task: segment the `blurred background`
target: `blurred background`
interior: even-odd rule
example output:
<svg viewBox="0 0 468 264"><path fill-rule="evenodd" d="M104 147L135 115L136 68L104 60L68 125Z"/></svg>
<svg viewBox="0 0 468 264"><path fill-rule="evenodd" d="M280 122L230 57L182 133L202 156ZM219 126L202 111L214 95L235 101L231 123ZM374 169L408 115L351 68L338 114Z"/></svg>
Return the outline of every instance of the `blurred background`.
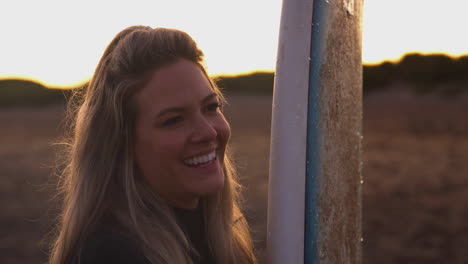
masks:
<svg viewBox="0 0 468 264"><path fill-rule="evenodd" d="M0 263L45 263L56 216L58 201L54 200L56 177L55 167L60 148L56 143L60 142L64 132L66 101L71 89L84 86L91 76L104 49L116 33L128 26L138 24L182 29L193 36L205 53L209 71L225 89L230 104L226 108L226 114L233 128L232 142L243 183L247 188L245 209L252 228L260 260L264 264L271 100L281 7L281 0L193 1L87 1L71 2L47 0L41 1L18 1L2 2L0 54L0 207ZM363 29L363 87L364 91L363 144L363 263L468 263L468 173L468 37L464 29L468 22L465 12L468 2L453 0L437 1L433 0L366 0L364 4Z"/></svg>

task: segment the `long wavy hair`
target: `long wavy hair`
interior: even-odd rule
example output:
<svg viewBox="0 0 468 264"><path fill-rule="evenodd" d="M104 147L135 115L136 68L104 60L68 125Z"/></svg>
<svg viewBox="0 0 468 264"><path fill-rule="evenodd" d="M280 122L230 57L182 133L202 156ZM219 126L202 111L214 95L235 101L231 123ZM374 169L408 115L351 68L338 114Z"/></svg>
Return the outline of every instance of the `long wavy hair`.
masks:
<svg viewBox="0 0 468 264"><path fill-rule="evenodd" d="M173 210L147 184L136 168L134 157L134 122L137 112L134 98L136 93L148 82L152 72L182 58L196 63L210 82L213 90L223 98L219 89L207 74L204 64L203 53L189 35L179 30L141 26L132 26L118 33L106 49L87 88L77 92L81 99L73 115L66 158L66 167L60 177L59 188L63 198L63 208L59 220L56 239L51 249L50 264L61 264L70 263L82 244L104 219L113 219L142 249L147 259L152 263L192 263L191 254L192 248L189 244L188 239L178 225ZM256 263L248 225L240 209L240 191L236 173L227 149L224 162L224 171L225 183L222 190L215 194L200 199L209 247L217 263Z"/></svg>

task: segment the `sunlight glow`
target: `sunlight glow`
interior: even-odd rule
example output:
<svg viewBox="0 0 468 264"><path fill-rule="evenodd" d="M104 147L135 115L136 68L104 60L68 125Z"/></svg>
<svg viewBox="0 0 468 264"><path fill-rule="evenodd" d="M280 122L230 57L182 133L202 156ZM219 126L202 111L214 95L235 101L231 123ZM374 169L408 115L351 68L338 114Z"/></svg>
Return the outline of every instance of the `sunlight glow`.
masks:
<svg viewBox="0 0 468 264"><path fill-rule="evenodd" d="M438 0L394 0L390 1L380 0L364 1L363 20L363 62L371 64L378 63L384 60L397 61L406 53L418 52L427 54L434 53L443 53L458 56L468 52L468 35L463 33L464 27L468 22L468 18L465 14L468 6L468 1L447 0L442 2Z"/></svg>
<svg viewBox="0 0 468 264"><path fill-rule="evenodd" d="M210 74L232 74L263 70L273 71L275 66L281 7L281 0L201 0L197 1L179 0L92 1L88 0L73 2L54 0L33 1L19 0L3 4L0 19L0 30L2 37L0 44L0 78L15 77L34 78L45 84L54 86L75 85L83 82L91 76L103 51L114 35L127 26L141 24L156 27L178 28L187 32L197 41L205 53ZM465 54L468 50L468 35L463 33L463 26L468 24L468 17L464 14L468 2L453 0L410 0L369 0L364 2L363 31L363 62L368 63L375 63L385 60L397 60L405 53L412 51L446 53L454 55Z"/></svg>

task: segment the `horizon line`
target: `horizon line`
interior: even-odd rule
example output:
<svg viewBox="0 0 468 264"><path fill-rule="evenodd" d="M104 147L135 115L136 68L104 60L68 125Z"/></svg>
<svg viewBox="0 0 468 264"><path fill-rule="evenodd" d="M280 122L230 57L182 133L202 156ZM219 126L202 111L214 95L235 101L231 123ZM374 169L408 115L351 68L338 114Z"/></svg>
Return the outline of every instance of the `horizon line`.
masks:
<svg viewBox="0 0 468 264"><path fill-rule="evenodd" d="M0 75L0 81L7 80L18 80L34 82L39 84L47 88L52 89L71 89L79 87L87 84L91 78L91 76L85 79L79 81L66 83L50 82L42 79L29 76L12 74L10 75ZM439 55L443 55L449 57L453 59L458 59L462 57L468 56L468 52L455 54L441 51L439 52L428 52L420 51L414 50L416 51L409 51L397 57L391 58L387 58L379 60L373 61L364 61L363 59L362 66L377 66L387 62L394 63L399 63L405 56L413 54L419 54L423 56ZM256 73L274 73L276 69L272 68L260 68L256 69L248 70L236 72L218 72L210 73L209 76L214 79L222 77L234 77L253 74Z"/></svg>

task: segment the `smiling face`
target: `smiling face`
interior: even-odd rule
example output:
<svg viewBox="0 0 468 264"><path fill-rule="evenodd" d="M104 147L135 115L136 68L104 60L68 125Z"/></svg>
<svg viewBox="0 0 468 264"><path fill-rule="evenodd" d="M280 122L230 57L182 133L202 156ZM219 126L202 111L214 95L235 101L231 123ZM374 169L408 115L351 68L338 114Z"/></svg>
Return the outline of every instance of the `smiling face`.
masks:
<svg viewBox="0 0 468 264"><path fill-rule="evenodd" d="M157 70L152 73L150 81L136 94L137 114L135 126L135 161L142 175L156 192L172 206L183 208L197 208L199 198L220 191L224 183L223 163L226 146L230 136L230 127L220 110L220 100L211 86L207 78L196 64L184 59L180 59L173 63Z"/></svg>

